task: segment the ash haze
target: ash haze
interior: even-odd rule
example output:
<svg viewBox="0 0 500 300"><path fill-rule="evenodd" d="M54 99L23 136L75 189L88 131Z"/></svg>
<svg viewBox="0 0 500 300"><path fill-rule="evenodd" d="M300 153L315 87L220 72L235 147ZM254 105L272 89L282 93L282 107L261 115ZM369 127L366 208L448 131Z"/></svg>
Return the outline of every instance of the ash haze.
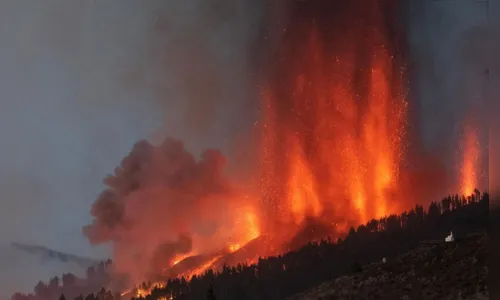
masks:
<svg viewBox="0 0 500 300"><path fill-rule="evenodd" d="M250 67L252 43L262 29L260 23L265 11L262 1L196 0L156 1L80 1L47 0L43 1L0 1L0 135L3 141L0 152L0 298L5 299L15 292L30 292L37 281L67 272L82 273L76 266L45 263L9 248L11 242L41 245L68 253L95 258L107 258L110 254L109 246L92 247L82 233L82 226L91 222L90 207L103 187L102 179L115 168L137 140L145 138L161 139L166 135L181 138L193 152L208 147L231 149L231 142L253 122L253 75Z"/></svg>
<svg viewBox="0 0 500 300"><path fill-rule="evenodd" d="M408 41L412 58L410 65L413 72L411 86L412 97L418 101L416 107L419 123L418 131L427 149L440 155L439 159L445 162L449 173L456 174L460 158L457 154L464 122L472 122L479 132L479 139L481 146L481 179L479 189L487 190L488 139L487 120L487 71L489 67L488 52L493 39L488 30L488 1L475 1L463 0L451 1L429 0L409 0L408 4L409 24ZM451 175L451 185L443 193L455 193L458 187L452 182L457 182L456 175Z"/></svg>

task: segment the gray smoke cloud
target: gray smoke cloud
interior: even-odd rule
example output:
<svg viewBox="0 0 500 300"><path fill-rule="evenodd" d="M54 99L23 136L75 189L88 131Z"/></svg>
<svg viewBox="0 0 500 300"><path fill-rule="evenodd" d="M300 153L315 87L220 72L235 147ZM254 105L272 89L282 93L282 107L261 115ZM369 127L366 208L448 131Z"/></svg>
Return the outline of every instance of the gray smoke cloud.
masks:
<svg viewBox="0 0 500 300"><path fill-rule="evenodd" d="M417 101L419 125L419 133L423 140L426 149L439 154L440 158L447 165L448 171L452 173L451 184L445 192L456 192L458 177L456 165L460 162L459 148L464 122L472 122L479 132L479 139L482 149L482 168L486 168L488 155L487 91L488 49L493 40L487 27L488 1L469 1L409 0L408 7L409 24L408 37L412 60L411 65L413 79L411 83L413 100ZM486 189L486 181L482 181L479 188ZM481 174L487 178L487 170Z"/></svg>
<svg viewBox="0 0 500 300"><path fill-rule="evenodd" d="M257 49L253 43L262 30L261 22L266 9L263 1L195 0L163 1L74 1L48 0L43 2L21 1L4 1L0 3L0 92L0 135L3 139L0 155L0 246L6 249L11 241L43 245L69 253L96 258L107 258L111 253L108 246L92 247L81 233L81 227L91 221L90 208L104 186L101 180L121 161L135 142L143 138L159 140L168 135L182 138L190 150L196 152L208 146L231 150L233 140L253 122L255 85L251 62ZM73 270L62 266L53 267L32 263L20 264L6 255L1 257L0 298L5 299L14 291L30 291L38 280Z"/></svg>
<svg viewBox="0 0 500 300"><path fill-rule="evenodd" d="M231 206L244 207L238 204L244 200L224 174L226 160L218 150L205 150L198 159L187 151L180 141L167 139L156 147L145 141L138 142L115 170L114 174L107 177L105 181L108 188L98 197L92 207L93 222L82 229L92 244L101 244L109 241L113 242L115 272L127 274L135 280L144 280L149 273L161 273L178 254L188 254L194 246L193 235L196 235L198 251L216 247L223 248L229 237L236 235L226 228L222 232L218 231L223 225L234 224L229 213ZM219 234L223 234L222 243Z"/></svg>

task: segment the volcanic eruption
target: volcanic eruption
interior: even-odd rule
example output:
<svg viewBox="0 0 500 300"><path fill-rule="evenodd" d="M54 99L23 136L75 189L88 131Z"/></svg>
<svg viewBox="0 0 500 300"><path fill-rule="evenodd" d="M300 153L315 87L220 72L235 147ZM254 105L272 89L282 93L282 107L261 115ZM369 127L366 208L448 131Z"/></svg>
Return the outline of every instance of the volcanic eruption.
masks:
<svg viewBox="0 0 500 300"><path fill-rule="evenodd" d="M248 182L236 183L224 171L226 159L217 150L207 150L198 158L188 152L180 141L168 139L156 147L145 140L137 143L115 172L104 181L108 187L95 202L92 211L94 222L83 230L92 243L113 242L115 273L132 275L132 282L153 278L160 279L179 276L189 277L211 268L220 268L225 264L252 263L260 256L276 255L301 246L310 241L328 236L336 238L345 235L351 227L404 210L416 204L422 194L418 189L415 174L404 162L407 157L409 106L406 94L406 74L399 31L394 20L396 1L367 1L331 2L327 5L297 4L300 14L285 29L281 46L275 54L273 63L266 67L261 81L260 118L255 124L260 137L254 151L258 153L258 172ZM475 143L473 135L466 139L467 148L464 172L473 176ZM472 178L464 178L467 194L475 183ZM250 185L256 179L258 185Z"/></svg>
<svg viewBox="0 0 500 300"><path fill-rule="evenodd" d="M396 52L387 21L388 8L376 0L360 8L348 5L330 8L339 10L336 18L312 18L306 14L287 28L282 47L278 51L279 60L271 67L262 87L261 114L258 126L261 138L257 150L260 154L259 189L249 191L231 182L223 171L225 159L217 150L206 150L198 160L186 150L181 142L169 139L157 147L145 141L137 143L112 176L105 181L109 188L101 194L91 210L95 221L83 230L92 243L113 242L116 271L134 275L133 280L142 280L154 275L185 275L188 270L202 272L213 264L248 262L260 256L276 254L301 245L315 238L342 235L352 226L399 211L403 208L398 183L402 161L404 157L407 107L402 63Z"/></svg>
<svg viewBox="0 0 500 300"><path fill-rule="evenodd" d="M280 218L266 218L284 223L299 225L309 218L321 219L333 228L346 229L348 225L365 222L372 218L381 217L401 209L400 203L396 199L401 162L404 156L407 106L405 97L403 67L391 48L382 5L376 0L355 9L346 4L333 20L305 18L292 25L285 48L268 85L263 88L263 120L262 161L264 201L264 210L270 210L267 215L278 215Z"/></svg>
<svg viewBox="0 0 500 300"><path fill-rule="evenodd" d="M464 126L461 144L462 163L460 167L461 181L461 188L460 192L464 195L469 196L474 194L474 190L479 186L479 180L480 176L479 172L480 162L480 149L478 133L476 128L469 123Z"/></svg>

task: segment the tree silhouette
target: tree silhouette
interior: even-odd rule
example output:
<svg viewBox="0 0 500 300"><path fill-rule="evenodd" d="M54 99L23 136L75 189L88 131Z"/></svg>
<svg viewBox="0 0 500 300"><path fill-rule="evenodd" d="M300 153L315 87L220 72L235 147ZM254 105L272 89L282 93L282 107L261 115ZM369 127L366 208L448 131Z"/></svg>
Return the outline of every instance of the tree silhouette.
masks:
<svg viewBox="0 0 500 300"><path fill-rule="evenodd" d="M77 279L75 275L71 273L67 273L62 275L62 284L64 288L69 288L73 286L76 282Z"/></svg>
<svg viewBox="0 0 500 300"><path fill-rule="evenodd" d="M96 299L93 293L89 294L85 299L86 300L96 300Z"/></svg>
<svg viewBox="0 0 500 300"><path fill-rule="evenodd" d="M214 294L213 288L210 284L207 292L207 296L206 299L209 300L217 300L217 299Z"/></svg>

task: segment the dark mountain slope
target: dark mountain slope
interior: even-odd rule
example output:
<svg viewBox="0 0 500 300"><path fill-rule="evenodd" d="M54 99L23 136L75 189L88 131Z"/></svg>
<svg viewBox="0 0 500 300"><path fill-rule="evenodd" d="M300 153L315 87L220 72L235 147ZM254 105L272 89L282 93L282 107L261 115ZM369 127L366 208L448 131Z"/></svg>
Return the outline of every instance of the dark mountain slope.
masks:
<svg viewBox="0 0 500 300"><path fill-rule="evenodd" d="M304 293L297 294L286 299L290 300L345 299L429 299L488 299L487 281L488 273L487 259L489 239L486 234L475 234L451 243L423 243L413 250L389 260L385 264L381 261L360 267L356 274L340 277L335 280L326 282Z"/></svg>

